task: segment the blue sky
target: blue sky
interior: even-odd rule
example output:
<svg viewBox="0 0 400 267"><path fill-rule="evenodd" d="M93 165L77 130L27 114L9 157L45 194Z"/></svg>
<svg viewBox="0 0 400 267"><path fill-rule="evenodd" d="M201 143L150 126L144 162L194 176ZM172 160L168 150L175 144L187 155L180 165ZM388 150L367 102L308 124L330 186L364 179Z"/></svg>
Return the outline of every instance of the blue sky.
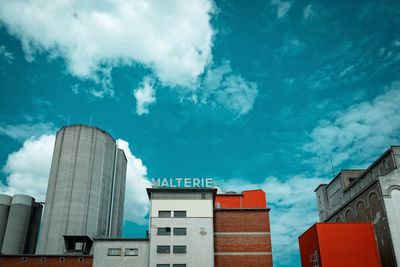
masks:
<svg viewBox="0 0 400 267"><path fill-rule="evenodd" d="M250 1L215 1L202 0L177 2L137 1L69 1L0 1L0 161L0 191L10 193L30 193L39 199L44 198L55 130L69 123L92 124L106 130L119 140L128 155L129 164L124 231L125 236L143 235L146 228L147 199L143 189L150 177L214 177L225 190L262 188L266 191L271 220L274 260L275 266L299 266L297 236L317 220L313 189L333 176L329 158L332 154L334 169L365 167L391 145L399 143L400 135L400 3L396 1Z"/></svg>

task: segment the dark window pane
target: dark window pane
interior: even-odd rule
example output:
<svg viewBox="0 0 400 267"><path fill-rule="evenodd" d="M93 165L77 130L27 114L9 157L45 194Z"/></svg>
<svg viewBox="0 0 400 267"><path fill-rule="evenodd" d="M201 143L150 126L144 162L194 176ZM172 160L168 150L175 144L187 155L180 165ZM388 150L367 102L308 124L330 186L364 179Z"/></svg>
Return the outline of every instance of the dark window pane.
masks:
<svg viewBox="0 0 400 267"><path fill-rule="evenodd" d="M170 267L170 264L157 264L156 267Z"/></svg>
<svg viewBox="0 0 400 267"><path fill-rule="evenodd" d="M176 254L186 253L186 246L173 246L173 253Z"/></svg>
<svg viewBox="0 0 400 267"><path fill-rule="evenodd" d="M165 227L167 228L158 228L157 231L158 229L157 234L160 235L167 236L171 235L171 228L169 227Z"/></svg>
<svg viewBox="0 0 400 267"><path fill-rule="evenodd" d="M159 211L159 217L166 218L171 217L171 211Z"/></svg>
<svg viewBox="0 0 400 267"><path fill-rule="evenodd" d="M184 236L188 233L186 233L186 228L174 228L173 231L174 235L179 236Z"/></svg>
<svg viewBox="0 0 400 267"><path fill-rule="evenodd" d="M174 217L178 217L181 218L186 217L186 211L174 211Z"/></svg>
<svg viewBox="0 0 400 267"><path fill-rule="evenodd" d="M170 246L157 246L157 253L162 253L169 254L170 252Z"/></svg>
<svg viewBox="0 0 400 267"><path fill-rule="evenodd" d="M186 264L173 264L173 267L186 267Z"/></svg>

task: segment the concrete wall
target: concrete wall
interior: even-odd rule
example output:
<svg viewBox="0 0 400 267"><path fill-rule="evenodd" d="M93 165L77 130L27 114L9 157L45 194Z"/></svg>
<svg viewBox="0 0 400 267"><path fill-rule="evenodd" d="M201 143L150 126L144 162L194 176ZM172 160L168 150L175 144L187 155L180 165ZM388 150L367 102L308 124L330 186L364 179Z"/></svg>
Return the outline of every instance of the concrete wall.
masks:
<svg viewBox="0 0 400 267"><path fill-rule="evenodd" d="M55 256L45 255L25 255L27 256L19 255L2 255L0 258L0 267L42 267L46 266L53 267L92 267L92 260L93 260L92 256L77 256L59 255Z"/></svg>
<svg viewBox="0 0 400 267"><path fill-rule="evenodd" d="M193 193L189 194L182 193L177 196L176 193L155 193L158 199L151 199L150 222L150 266L156 266L156 264L187 264L188 267L201 267L205 266L210 267L214 267L214 245L213 216L213 200L208 198L207 195L203 195L204 199L200 199L202 192L194 193L197 196L193 196ZM187 211L187 218L159 218L157 212L161 210L168 211ZM173 254L173 245L186 245L187 252L183 254ZM164 254L157 253L157 245L169 245L172 253ZM162 236L157 234L157 228L171 227L171 236ZM177 236L173 235L173 227L186 228L187 236ZM180 199L170 199L175 196Z"/></svg>
<svg viewBox="0 0 400 267"><path fill-rule="evenodd" d="M4 254L20 254L24 253L25 246L28 239L30 223L30 220L33 212L32 207L34 203L34 199L32 197L24 195L14 195L10 206L9 215L7 221L7 225L5 233L1 252Z"/></svg>
<svg viewBox="0 0 400 267"><path fill-rule="evenodd" d="M118 148L117 157L116 167L115 174L115 179L113 199L112 217L111 228L111 232L110 237L120 237L122 233L123 214L124 210L125 190L126 178L127 164L127 160L125 156L124 151Z"/></svg>
<svg viewBox="0 0 400 267"><path fill-rule="evenodd" d="M269 213L267 209L215 209L214 215L215 257L215 267L250 267L254 266L267 267L272 267L272 253L269 218Z"/></svg>
<svg viewBox="0 0 400 267"><path fill-rule="evenodd" d="M0 239L0 252L2 248L2 245L6 228L8 217L10 207L12 198L10 196L2 194L0 194Z"/></svg>
<svg viewBox="0 0 400 267"><path fill-rule="evenodd" d="M83 125L75 125L61 128L57 134L50 173L46 198L46 202L39 242L38 252L42 254L63 254L64 247L63 235L87 235L91 237L105 237L109 235L109 228L111 212L112 184L113 180L116 150L115 140L106 132L100 129Z"/></svg>
<svg viewBox="0 0 400 267"><path fill-rule="evenodd" d="M119 267L130 267L132 266L145 267L149 266L149 240L121 239L111 239L107 240L105 239L103 240L96 240L94 247L93 267L108 267L112 266ZM121 256L108 256L108 248L121 248ZM125 250L130 248L138 248L138 256L125 256Z"/></svg>
<svg viewBox="0 0 400 267"><path fill-rule="evenodd" d="M155 199L151 201L151 217L158 217L158 211L167 210L187 211L187 217L206 217L213 218L213 205L212 200L199 200L187 199L183 200L165 199L159 200Z"/></svg>

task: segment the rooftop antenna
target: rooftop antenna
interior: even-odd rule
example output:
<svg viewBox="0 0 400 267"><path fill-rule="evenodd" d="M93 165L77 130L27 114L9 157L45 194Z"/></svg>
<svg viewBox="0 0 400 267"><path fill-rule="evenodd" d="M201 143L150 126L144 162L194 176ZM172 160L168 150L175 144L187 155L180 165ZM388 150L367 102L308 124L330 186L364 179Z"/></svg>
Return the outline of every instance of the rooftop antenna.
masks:
<svg viewBox="0 0 400 267"><path fill-rule="evenodd" d="M90 124L88 125L92 126L92 113L90 116Z"/></svg>
<svg viewBox="0 0 400 267"><path fill-rule="evenodd" d="M332 177L336 176L335 175L334 167L332 158L332 154L330 154L330 158L332 171Z"/></svg>

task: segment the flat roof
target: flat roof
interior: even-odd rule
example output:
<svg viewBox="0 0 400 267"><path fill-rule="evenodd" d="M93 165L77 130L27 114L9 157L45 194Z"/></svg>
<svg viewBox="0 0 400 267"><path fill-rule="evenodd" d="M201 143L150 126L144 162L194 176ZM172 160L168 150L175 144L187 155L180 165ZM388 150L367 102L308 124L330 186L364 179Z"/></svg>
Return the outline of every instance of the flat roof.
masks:
<svg viewBox="0 0 400 267"><path fill-rule="evenodd" d="M94 238L95 241L149 241L149 238L108 238L101 237L97 238Z"/></svg>
<svg viewBox="0 0 400 267"><path fill-rule="evenodd" d="M179 188L159 187L153 187L151 188L146 188L146 189L149 199L151 199L151 193L155 192L172 193L170 192L179 193L186 193L190 192L192 193L211 192L213 195L214 200L217 192L217 188L196 188L190 187L183 188L185 187Z"/></svg>

